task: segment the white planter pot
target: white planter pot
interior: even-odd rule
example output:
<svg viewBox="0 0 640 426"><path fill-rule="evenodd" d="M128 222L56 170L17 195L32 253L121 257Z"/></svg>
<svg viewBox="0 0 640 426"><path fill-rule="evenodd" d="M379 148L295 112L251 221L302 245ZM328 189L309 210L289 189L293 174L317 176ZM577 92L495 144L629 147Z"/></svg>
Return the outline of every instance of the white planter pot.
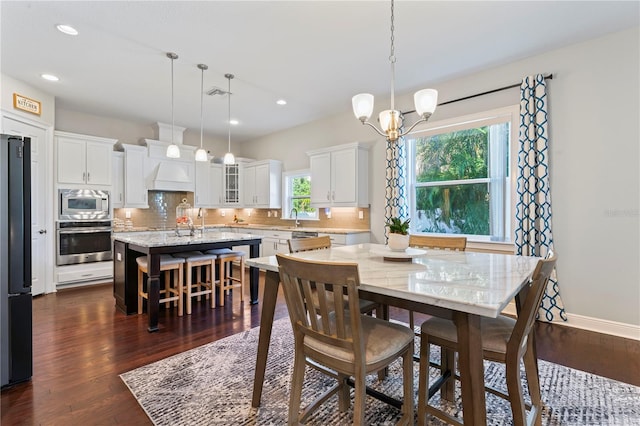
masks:
<svg viewBox="0 0 640 426"><path fill-rule="evenodd" d="M389 233L388 246L392 251L405 251L409 246L409 235L405 235L393 233Z"/></svg>

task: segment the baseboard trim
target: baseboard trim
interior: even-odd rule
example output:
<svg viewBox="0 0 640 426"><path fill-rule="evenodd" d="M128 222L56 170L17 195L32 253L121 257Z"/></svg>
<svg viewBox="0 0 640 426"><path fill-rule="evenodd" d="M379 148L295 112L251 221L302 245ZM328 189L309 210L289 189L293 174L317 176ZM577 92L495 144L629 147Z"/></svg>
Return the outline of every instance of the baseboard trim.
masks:
<svg viewBox="0 0 640 426"><path fill-rule="evenodd" d="M567 313L567 317L568 321L553 323L555 324L592 331L640 341L640 326L601 319L574 314ZM505 308L503 312L510 315L516 315L516 311L515 304L512 302Z"/></svg>

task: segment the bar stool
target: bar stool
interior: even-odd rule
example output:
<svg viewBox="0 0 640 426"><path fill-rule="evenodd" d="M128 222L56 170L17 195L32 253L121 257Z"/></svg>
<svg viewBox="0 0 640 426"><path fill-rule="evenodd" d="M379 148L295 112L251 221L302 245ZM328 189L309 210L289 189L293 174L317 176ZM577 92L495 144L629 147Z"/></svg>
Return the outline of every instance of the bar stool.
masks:
<svg viewBox="0 0 640 426"><path fill-rule="evenodd" d="M219 280L215 280L218 287L219 300L220 306L224 306L225 293L229 294L233 288L240 288L240 297L241 303L244 299L243 295L245 284L245 273L244 252L240 251L233 251L227 248L220 249L215 249L207 251L206 253L218 256L218 273ZM232 266L235 261L240 262L240 278L232 276Z"/></svg>
<svg viewBox="0 0 640 426"><path fill-rule="evenodd" d="M197 296L200 301L202 295L206 295L207 298L211 297L211 309L215 308L215 294L214 289L215 275L215 263L217 256L214 254L209 254L196 251L173 253L174 258L181 258L185 261L186 273L183 295L185 293L186 301L187 315L192 314L192 298ZM195 278L195 283L192 275L194 267L196 269Z"/></svg>
<svg viewBox="0 0 640 426"><path fill-rule="evenodd" d="M165 303L167 308L170 307L170 302L174 300L174 305L178 305L178 316L183 316L182 297L182 293L183 287L182 283L184 259L175 258L169 255L163 254L160 258L160 272L165 271L165 288L160 290L160 296L159 303ZM143 310L143 299L148 299L148 291L144 292L144 274L148 274L148 264L146 256L142 256L135 259L138 265L138 314L142 314ZM172 272L177 272L177 277L172 282Z"/></svg>

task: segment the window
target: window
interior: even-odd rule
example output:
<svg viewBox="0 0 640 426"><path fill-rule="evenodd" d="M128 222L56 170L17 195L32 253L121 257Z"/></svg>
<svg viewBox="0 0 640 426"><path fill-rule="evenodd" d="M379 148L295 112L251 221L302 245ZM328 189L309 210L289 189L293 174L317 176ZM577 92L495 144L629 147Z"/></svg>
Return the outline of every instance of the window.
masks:
<svg viewBox="0 0 640 426"><path fill-rule="evenodd" d="M412 231L418 233L463 234L480 241L507 241L511 240L514 181L511 173L515 166L518 117L518 107L510 107L432 124L429 129L412 133L407 139L408 174L411 187L409 191Z"/></svg>
<svg viewBox="0 0 640 426"><path fill-rule="evenodd" d="M282 214L283 218L292 218L293 209L296 209L298 219L305 220L314 219L318 219L318 210L310 206L311 183L310 170L300 170L302 171L288 172L283 174L284 191L283 189L284 199Z"/></svg>

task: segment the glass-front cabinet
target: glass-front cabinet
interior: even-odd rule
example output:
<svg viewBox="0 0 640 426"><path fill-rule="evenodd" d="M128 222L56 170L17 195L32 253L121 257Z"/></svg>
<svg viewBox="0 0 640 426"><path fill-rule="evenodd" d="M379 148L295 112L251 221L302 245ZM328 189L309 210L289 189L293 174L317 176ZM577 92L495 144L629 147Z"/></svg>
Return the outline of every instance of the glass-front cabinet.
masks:
<svg viewBox="0 0 640 426"><path fill-rule="evenodd" d="M241 185L240 178L240 165L236 163L237 164L224 165L224 169L223 204L230 207L240 206L242 200L240 192Z"/></svg>

